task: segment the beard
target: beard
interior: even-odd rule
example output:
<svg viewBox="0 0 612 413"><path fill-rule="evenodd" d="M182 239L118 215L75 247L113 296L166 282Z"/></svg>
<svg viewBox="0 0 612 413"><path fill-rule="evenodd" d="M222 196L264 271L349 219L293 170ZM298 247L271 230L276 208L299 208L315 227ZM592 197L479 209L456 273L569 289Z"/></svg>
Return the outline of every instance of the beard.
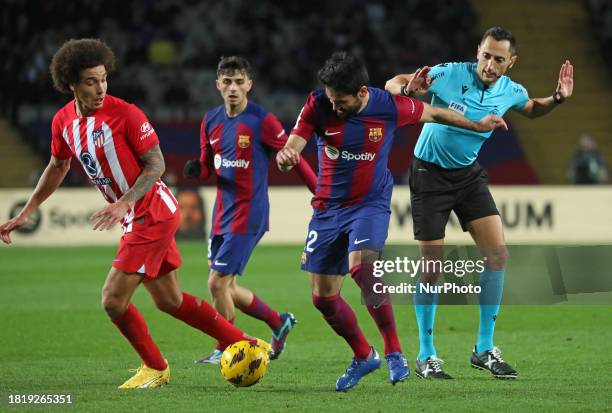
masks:
<svg viewBox="0 0 612 413"><path fill-rule="evenodd" d="M358 113L359 109L360 109L360 105L358 104L357 106L344 108L345 109L341 112L340 113L337 109L335 112L338 118L343 119L345 119L357 113Z"/></svg>

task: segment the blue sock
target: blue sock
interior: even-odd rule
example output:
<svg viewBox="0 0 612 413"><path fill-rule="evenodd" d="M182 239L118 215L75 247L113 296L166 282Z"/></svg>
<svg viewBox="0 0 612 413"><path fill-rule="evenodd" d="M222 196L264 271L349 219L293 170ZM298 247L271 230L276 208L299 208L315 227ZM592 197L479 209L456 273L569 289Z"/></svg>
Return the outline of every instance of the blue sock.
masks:
<svg viewBox="0 0 612 413"><path fill-rule="evenodd" d="M480 308L480 313L479 328L476 346L476 351L481 352L494 349L493 339L495 324L499 311L503 293L503 287L505 271L496 271L486 268L480 276L480 281L481 291L479 296Z"/></svg>
<svg viewBox="0 0 612 413"><path fill-rule="evenodd" d="M419 329L419 334L420 350L418 356L418 358L421 362L431 356L435 356L436 352L434 347L433 336L433 330L438 299L438 293L428 293L420 291L421 283L419 282L416 287L416 291L414 295L414 299L416 316Z"/></svg>

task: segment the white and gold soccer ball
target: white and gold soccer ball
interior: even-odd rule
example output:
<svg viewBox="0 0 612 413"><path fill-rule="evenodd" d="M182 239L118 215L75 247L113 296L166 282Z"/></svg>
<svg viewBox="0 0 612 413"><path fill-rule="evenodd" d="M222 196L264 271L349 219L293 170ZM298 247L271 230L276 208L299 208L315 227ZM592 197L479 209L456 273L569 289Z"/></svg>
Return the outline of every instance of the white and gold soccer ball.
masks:
<svg viewBox="0 0 612 413"><path fill-rule="evenodd" d="M237 342L227 347L221 356L220 365L220 369L221 373L226 380L237 387L246 387L251 386L259 382L265 376L270 359L269 357L271 349L268 343L260 340L256 343L252 343L246 340Z"/></svg>

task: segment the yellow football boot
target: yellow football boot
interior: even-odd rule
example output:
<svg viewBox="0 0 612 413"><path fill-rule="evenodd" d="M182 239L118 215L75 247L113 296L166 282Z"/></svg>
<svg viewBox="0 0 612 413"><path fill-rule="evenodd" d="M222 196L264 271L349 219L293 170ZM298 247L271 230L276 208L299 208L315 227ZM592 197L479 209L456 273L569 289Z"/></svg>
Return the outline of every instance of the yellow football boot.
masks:
<svg viewBox="0 0 612 413"><path fill-rule="evenodd" d="M159 387L169 382L170 378L170 369L166 360L167 365L166 369L162 371L153 369L143 364L137 369L133 369L129 370L136 373L133 376L117 388L122 389L129 389L152 388Z"/></svg>

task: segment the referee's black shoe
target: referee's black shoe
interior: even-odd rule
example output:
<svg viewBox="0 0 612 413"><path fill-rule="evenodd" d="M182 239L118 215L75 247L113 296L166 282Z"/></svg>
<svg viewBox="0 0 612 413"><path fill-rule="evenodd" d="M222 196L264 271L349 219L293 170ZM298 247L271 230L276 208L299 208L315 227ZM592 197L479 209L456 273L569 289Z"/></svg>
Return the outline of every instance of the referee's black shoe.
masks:
<svg viewBox="0 0 612 413"><path fill-rule="evenodd" d="M416 362L415 373L419 378L428 379L434 379L441 380L452 379L452 377L444 372L441 366L444 362L440 359L435 356L429 356L426 360L422 361L418 360L418 358Z"/></svg>
<svg viewBox="0 0 612 413"><path fill-rule="evenodd" d="M496 379L516 379L518 375L517 371L502 359L500 349L495 346L492 350L488 350L480 353L476 353L476 347L475 347L471 357L471 366L476 369L490 371Z"/></svg>

